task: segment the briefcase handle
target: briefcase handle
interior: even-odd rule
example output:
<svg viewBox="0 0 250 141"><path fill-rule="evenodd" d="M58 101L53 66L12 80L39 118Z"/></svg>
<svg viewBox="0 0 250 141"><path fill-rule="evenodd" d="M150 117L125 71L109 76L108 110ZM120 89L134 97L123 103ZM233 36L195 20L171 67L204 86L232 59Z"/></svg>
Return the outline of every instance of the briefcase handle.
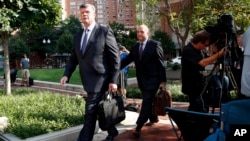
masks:
<svg viewBox="0 0 250 141"><path fill-rule="evenodd" d="M168 89L165 87L164 88L162 87L158 88L161 90L159 91L164 91Z"/></svg>
<svg viewBox="0 0 250 141"><path fill-rule="evenodd" d="M120 95L116 92L106 91L104 95L103 96L103 100L109 100L113 99L114 96L118 96Z"/></svg>

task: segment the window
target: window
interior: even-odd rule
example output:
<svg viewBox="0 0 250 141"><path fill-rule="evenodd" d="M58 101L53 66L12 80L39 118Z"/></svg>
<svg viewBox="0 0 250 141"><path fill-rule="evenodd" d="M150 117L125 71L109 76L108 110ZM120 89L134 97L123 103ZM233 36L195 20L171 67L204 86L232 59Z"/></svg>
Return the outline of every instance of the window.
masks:
<svg viewBox="0 0 250 141"><path fill-rule="evenodd" d="M97 4L102 4L103 2L103 0L97 0Z"/></svg>
<svg viewBox="0 0 250 141"><path fill-rule="evenodd" d="M70 5L76 5L76 2L70 2Z"/></svg>

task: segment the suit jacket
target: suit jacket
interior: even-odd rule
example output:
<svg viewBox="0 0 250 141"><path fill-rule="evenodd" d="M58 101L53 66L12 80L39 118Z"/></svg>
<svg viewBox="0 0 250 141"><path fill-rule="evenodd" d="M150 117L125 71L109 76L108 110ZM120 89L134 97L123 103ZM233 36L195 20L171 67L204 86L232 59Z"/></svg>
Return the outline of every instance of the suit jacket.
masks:
<svg viewBox="0 0 250 141"><path fill-rule="evenodd" d="M166 73L165 69L163 51L160 42L150 39L148 39L143 52L142 58L140 60L139 54L139 50L140 44L139 42L134 45L131 50L129 54L126 58L121 61L121 68L123 68L127 65L134 61L136 69L136 75L138 83L139 88L143 89L144 90L151 90L158 89L159 86L161 82L166 82Z"/></svg>
<svg viewBox="0 0 250 141"><path fill-rule="evenodd" d="M66 67L64 74L69 80L77 65L79 65L81 79L84 87L85 91L90 92L99 92L108 89L108 83L117 83L119 72L120 64L119 49L116 42L113 32L110 28L106 27L96 24L92 31L86 46L84 54L80 51L80 47L82 35L84 30L81 31L74 36L73 48L72 53Z"/></svg>

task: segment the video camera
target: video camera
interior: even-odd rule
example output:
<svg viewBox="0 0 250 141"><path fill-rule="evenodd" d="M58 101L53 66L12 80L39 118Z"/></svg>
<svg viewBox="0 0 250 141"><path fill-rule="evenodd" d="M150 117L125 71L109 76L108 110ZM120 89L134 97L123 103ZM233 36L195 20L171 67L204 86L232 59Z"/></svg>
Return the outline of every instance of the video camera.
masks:
<svg viewBox="0 0 250 141"><path fill-rule="evenodd" d="M217 20L217 24L213 26L209 26L205 27L205 30L211 34L212 34L212 36L211 43L216 45L218 49L222 49L222 48L230 46L230 44L234 39L235 34L236 36L236 32L234 24L233 16L230 14L223 14L219 16L218 16Z"/></svg>
<svg viewBox="0 0 250 141"><path fill-rule="evenodd" d="M209 26L205 27L205 30L211 34L211 44L215 44L216 45L218 50L223 49L221 48L227 47L231 52L233 59L233 60L237 60L241 58L242 57L241 54L242 54L237 41L237 35L233 16L230 14L223 14L217 17L217 24L213 26Z"/></svg>
<svg viewBox="0 0 250 141"><path fill-rule="evenodd" d="M230 14L223 14L217 17L217 22L218 23L213 26L209 26L205 27L205 30L211 34L211 37L210 44L215 44L218 50L222 50L221 49L226 47L227 51L225 52L224 57L221 57L216 63L216 65L220 64L224 64L221 66L223 67L220 72L221 77L221 79L223 75L226 67L226 71L228 71L224 73L229 77L230 81L229 88L227 89L237 89L238 93L240 93L239 90L241 79L239 76L241 76L242 65L243 59L243 52L240 48L237 41L237 34L234 22L234 17Z"/></svg>

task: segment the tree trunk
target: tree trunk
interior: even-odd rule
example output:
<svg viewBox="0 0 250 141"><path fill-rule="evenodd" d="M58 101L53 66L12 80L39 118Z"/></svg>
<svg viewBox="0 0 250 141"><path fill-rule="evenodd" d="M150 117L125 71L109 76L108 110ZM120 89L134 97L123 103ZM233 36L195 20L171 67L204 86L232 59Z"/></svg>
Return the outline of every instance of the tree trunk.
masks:
<svg viewBox="0 0 250 141"><path fill-rule="evenodd" d="M8 44L8 39L9 35L8 32L2 32L1 36L2 38L2 44L4 51L4 66L5 82L5 93L8 95L12 94L11 93L11 88L10 73L9 55Z"/></svg>

